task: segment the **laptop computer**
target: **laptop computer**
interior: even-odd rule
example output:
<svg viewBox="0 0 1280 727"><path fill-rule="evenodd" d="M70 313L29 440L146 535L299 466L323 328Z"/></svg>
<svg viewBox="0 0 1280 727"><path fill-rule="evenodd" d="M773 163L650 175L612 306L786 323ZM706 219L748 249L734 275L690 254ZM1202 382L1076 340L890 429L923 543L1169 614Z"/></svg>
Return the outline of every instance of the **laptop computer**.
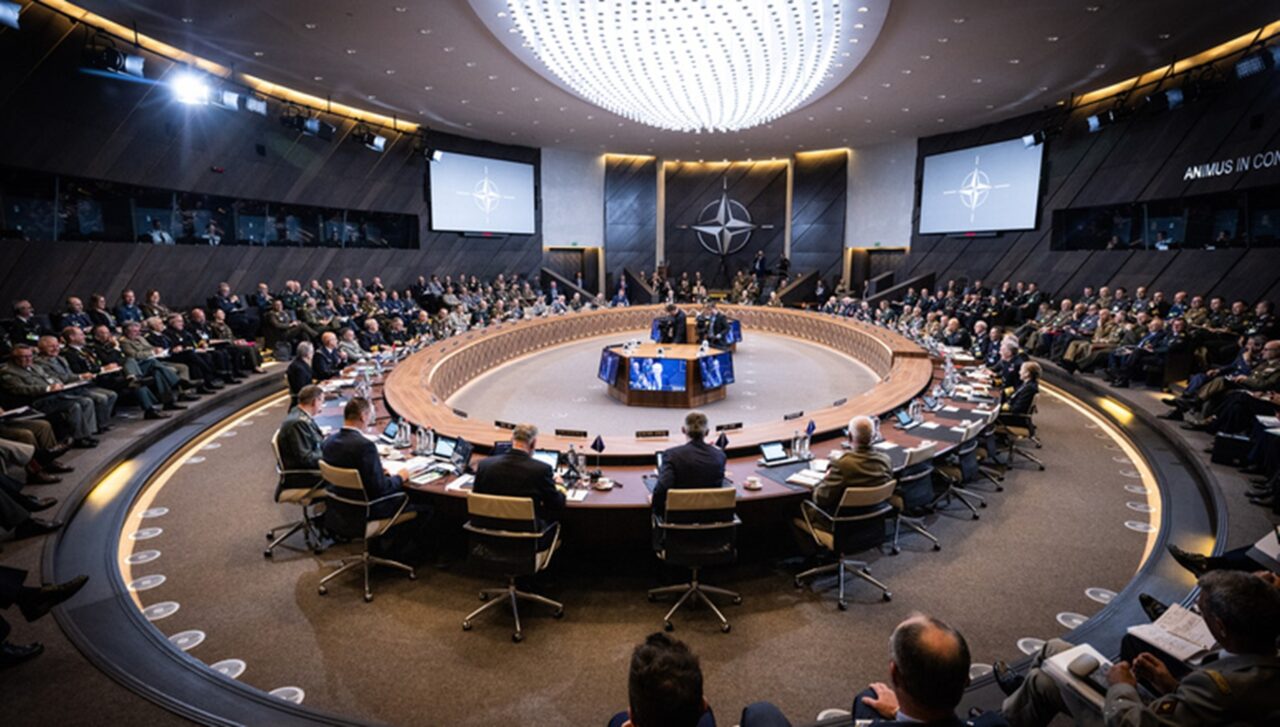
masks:
<svg viewBox="0 0 1280 727"><path fill-rule="evenodd" d="M761 443L760 448L762 457L757 463L765 467L773 467L802 461L800 458L789 455L785 447L781 441Z"/></svg>
<svg viewBox="0 0 1280 727"><path fill-rule="evenodd" d="M551 470L556 470L558 466L560 458L560 452L556 450L537 449L532 453L532 458L537 461L545 463L553 469Z"/></svg>
<svg viewBox="0 0 1280 727"><path fill-rule="evenodd" d="M399 421L393 418L389 421L384 429L379 436L379 440L388 444L394 445L401 425Z"/></svg>
<svg viewBox="0 0 1280 727"><path fill-rule="evenodd" d="M902 430L909 430L919 425L921 423L914 420L906 409L900 409L895 412L896 423L895 427Z"/></svg>

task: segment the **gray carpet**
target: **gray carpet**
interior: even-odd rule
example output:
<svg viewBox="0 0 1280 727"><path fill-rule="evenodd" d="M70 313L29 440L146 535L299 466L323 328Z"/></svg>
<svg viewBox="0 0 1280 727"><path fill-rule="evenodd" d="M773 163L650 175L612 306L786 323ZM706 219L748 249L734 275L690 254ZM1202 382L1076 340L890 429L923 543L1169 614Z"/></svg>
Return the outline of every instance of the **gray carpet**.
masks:
<svg viewBox="0 0 1280 727"><path fill-rule="evenodd" d="M176 600L181 610L153 624L166 636L197 628L208 638L187 653L207 664L234 657L248 663L240 680L265 691L292 685L305 690L305 705L396 724L488 725L510 721L536 725L601 724L625 703L626 662L632 645L660 627L665 605L647 603L643 591L656 584L657 569L609 572L609 553L599 553L595 576L576 563L554 568L538 588L567 604L562 622L533 607L525 613L526 642L514 646L507 617L499 612L480 618L471 632L461 631L460 618L479 603L474 591L493 582L470 574L462 562L445 571L423 566L416 583L388 572L375 575L376 601L364 605L356 578L337 581L326 598L314 591L328 560L346 551L337 547L322 557L281 550L274 562L262 559L263 531L294 513L269 501L274 482L267 438L284 411L275 407L181 468L152 504L170 509L166 516L147 522L164 527L164 534L143 544L162 551L162 557L136 572L166 574L165 585L140 594L144 604ZM1017 470L978 520L940 515L930 525L945 544L942 552L930 552L919 539L910 540L899 557L872 555L874 574L891 584L895 600L884 604L873 589L854 583L850 611L837 611L830 580L798 591L790 583L796 563L775 561L707 572L706 581L741 590L745 603L726 607L734 632L722 635L709 615L696 609L678 614L676 636L687 641L702 658L708 698L728 725L748 702L770 698L796 719L810 719L825 707L843 706L870 680L885 680L886 638L895 623L918 609L948 620L967 634L976 662L1016 657L1018 639L1054 637L1067 631L1055 618L1064 611L1088 616L1102 607L1084 594L1089 587L1120 591L1135 570L1146 539L1122 523L1144 517L1128 509L1124 458L1083 416L1052 397L1045 397L1040 418L1048 472Z"/></svg>
<svg viewBox="0 0 1280 727"><path fill-rule="evenodd" d="M514 361L480 376L449 399L449 405L467 412L472 419L532 422L547 431L557 428L587 429L594 434L630 436L640 429L667 429L677 433L684 414L683 410L626 406L610 398L597 374L602 346L624 341L627 336L611 336L572 343ZM728 386L726 399L702 407L714 423L741 421L746 424L777 420L789 412L829 407L836 398L851 397L870 389L879 381L868 367L828 348L785 337L752 331L734 354L736 382Z"/></svg>

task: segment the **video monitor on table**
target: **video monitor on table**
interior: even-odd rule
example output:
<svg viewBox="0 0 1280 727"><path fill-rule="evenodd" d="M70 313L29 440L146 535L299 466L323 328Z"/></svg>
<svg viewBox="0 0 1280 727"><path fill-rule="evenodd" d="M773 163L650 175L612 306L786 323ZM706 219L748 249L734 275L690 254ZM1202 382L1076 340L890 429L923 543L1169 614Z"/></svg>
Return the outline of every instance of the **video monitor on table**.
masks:
<svg viewBox="0 0 1280 727"><path fill-rule="evenodd" d="M435 441L433 456L448 460L453 459L459 441L455 438L441 435L437 435Z"/></svg>
<svg viewBox="0 0 1280 727"><path fill-rule="evenodd" d="M729 328L724 340L725 345L730 345L738 343L742 341L742 335L741 324L739 320L731 319L729 322Z"/></svg>
<svg viewBox="0 0 1280 727"><path fill-rule="evenodd" d="M532 454L532 458L537 461L545 463L554 470L558 467L560 456L559 450L536 449Z"/></svg>
<svg viewBox="0 0 1280 727"><path fill-rule="evenodd" d="M686 390L687 364L686 360L663 358L634 358L630 360L629 375L629 388L634 391L657 391L682 392Z"/></svg>
<svg viewBox="0 0 1280 727"><path fill-rule="evenodd" d="M727 352L702 357L698 360L703 388L707 390L715 389L734 382L734 378L732 354Z"/></svg>
<svg viewBox="0 0 1280 727"><path fill-rule="evenodd" d="M620 356L616 353L608 349L602 351L599 367L598 377L608 385L614 386L617 376Z"/></svg>
<svg viewBox="0 0 1280 727"><path fill-rule="evenodd" d="M662 338L661 327L661 318L654 318L651 324L650 339L655 342L661 342Z"/></svg>

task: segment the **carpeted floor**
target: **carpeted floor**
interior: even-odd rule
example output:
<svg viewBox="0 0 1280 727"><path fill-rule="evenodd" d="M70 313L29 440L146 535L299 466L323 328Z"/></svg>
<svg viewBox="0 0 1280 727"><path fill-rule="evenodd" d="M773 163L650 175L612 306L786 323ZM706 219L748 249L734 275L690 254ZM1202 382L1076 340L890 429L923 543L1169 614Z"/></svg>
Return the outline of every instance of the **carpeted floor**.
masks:
<svg viewBox="0 0 1280 727"><path fill-rule="evenodd" d="M627 336L610 336L575 342L519 359L480 376L450 398L449 405L467 412L474 419L532 422L547 432L555 428L587 429L593 434L630 436L638 429L666 429L678 433L684 410L625 406L608 396L605 384L596 377L602 346L623 341ZM867 366L825 347L786 337L751 331L749 340L739 345L734 355L736 383L728 385L726 399L701 407L714 422L740 421L747 424L780 419L785 413L829 407L836 398L854 396L875 386L879 379Z"/></svg>
<svg viewBox="0 0 1280 727"><path fill-rule="evenodd" d="M145 521L165 532L135 547L160 550L161 558L134 570L134 575L165 574L164 585L138 594L144 606L171 600L181 608L153 624L165 635L199 629L207 638L187 653L208 664L235 658L247 663L241 681L264 690L298 686L308 706L395 724L486 725L517 722L534 725L601 724L626 702L627 657L634 644L660 627L665 605L648 603L643 592L660 580L653 565L609 569L610 553L597 553L594 563L558 563L537 588L567 605L562 622L533 607L525 612L525 643L511 644L509 619L502 611L480 618L471 633L460 630L461 617L479 604L474 592L493 581L470 574L463 562L444 570L423 566L416 582L388 572L375 575L375 602L362 603L357 577L336 581L325 598L315 592L326 565L348 549L338 546L321 557L282 550L272 562L262 559L263 531L294 513L269 501L274 484L268 438L284 407L266 409L181 467L148 506L169 508L167 515ZM1092 587L1120 591L1136 569L1147 538L1123 524L1144 517L1125 506L1137 498L1125 490L1131 465L1097 425L1055 397L1044 397L1040 416L1047 473L1023 469L1012 474L978 521L942 515L930 524L945 546L935 554L918 538L910 540L899 557L871 555L873 573L890 584L895 599L885 604L872 588L852 582L852 605L847 613L836 610L831 580L796 591L790 581L799 561L776 559L706 572L706 581L742 591L743 605L725 607L734 631L723 635L709 615L693 608L676 615L677 635L701 655L708 698L729 725L746 703L770 698L796 719L811 719L823 707L844 706L868 681L885 679L887 637L895 623L918 609L946 619L965 632L977 663L1018 656L1019 639L1059 636L1076 615L1087 616L1102 607L1084 593Z"/></svg>

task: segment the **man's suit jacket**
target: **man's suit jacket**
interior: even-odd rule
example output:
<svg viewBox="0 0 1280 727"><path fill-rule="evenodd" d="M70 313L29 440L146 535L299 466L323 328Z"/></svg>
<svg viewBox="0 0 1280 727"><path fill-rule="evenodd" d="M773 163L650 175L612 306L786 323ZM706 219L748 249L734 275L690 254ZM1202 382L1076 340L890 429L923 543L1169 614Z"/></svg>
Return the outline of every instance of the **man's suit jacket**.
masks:
<svg viewBox="0 0 1280 727"><path fill-rule="evenodd" d="M474 492L481 494L532 498L540 527L553 519L552 515L564 506L565 496L556 488L553 469L547 464L533 459L529 454L517 449L513 449L505 453L485 458L477 465L473 488Z"/></svg>
<svg viewBox="0 0 1280 727"><path fill-rule="evenodd" d="M653 512L661 515L665 513L667 491L671 489L697 489L722 487L724 479L726 456L723 450L699 440L692 440L685 444L664 451L662 467L659 472L657 484L653 492L652 503Z"/></svg>
<svg viewBox="0 0 1280 727"><path fill-rule="evenodd" d="M384 471L375 444L358 431L344 427L325 440L322 445L322 460L332 466L358 470L364 487L366 497L371 501L390 495L404 492L401 478L397 475L387 475ZM375 519L391 517L399 508L403 499L393 497L372 506L371 517ZM329 491L345 497L349 494L331 487Z"/></svg>
<svg viewBox="0 0 1280 727"><path fill-rule="evenodd" d="M1005 412L1015 414L1029 414L1031 405L1035 397L1038 393L1038 381L1032 380L1019 384L1006 403Z"/></svg>
<svg viewBox="0 0 1280 727"><path fill-rule="evenodd" d="M844 453L840 456L831 460L823 480L814 490L813 497L815 504L828 514L835 515L845 490L849 488L864 488L882 485L893 478L893 468L888 456L870 446L859 446L855 449Z"/></svg>
<svg viewBox="0 0 1280 727"><path fill-rule="evenodd" d="M294 408L288 414L281 425L277 437L277 442L282 468L286 470L318 470L322 455L323 436L319 427L307 412ZM319 481L319 475L292 474L284 476L276 494L278 499L281 489L312 487Z"/></svg>
<svg viewBox="0 0 1280 727"><path fill-rule="evenodd" d="M291 396L295 399L300 390L313 382L313 373L312 368L303 358L294 358L287 368L286 375Z"/></svg>
<svg viewBox="0 0 1280 727"><path fill-rule="evenodd" d="M320 345L315 351L312 361L312 372L314 380L323 381L336 377L342 372L343 364L339 356L339 349L330 350Z"/></svg>

